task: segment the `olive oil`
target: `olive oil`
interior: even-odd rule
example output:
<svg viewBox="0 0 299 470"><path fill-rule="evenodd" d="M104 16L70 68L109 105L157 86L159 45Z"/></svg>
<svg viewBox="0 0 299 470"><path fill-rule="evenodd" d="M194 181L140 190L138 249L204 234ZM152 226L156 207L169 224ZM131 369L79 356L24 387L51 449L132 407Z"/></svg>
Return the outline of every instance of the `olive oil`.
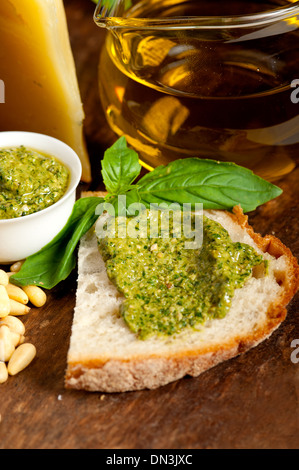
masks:
<svg viewBox="0 0 299 470"><path fill-rule="evenodd" d="M299 105L291 101L292 81L299 78L299 14L276 20L242 21L232 27L226 27L224 17L234 15L252 15L288 5L295 2L221 1L157 1L135 2L124 18L117 18L108 34L100 59L99 74L101 100L110 126L119 135L126 135L128 141L139 153L145 167L149 168L164 164L177 158L200 157L234 162L247 167L269 180L274 180L293 170L299 154ZM216 28L214 19L199 23L196 16L221 16Z"/></svg>

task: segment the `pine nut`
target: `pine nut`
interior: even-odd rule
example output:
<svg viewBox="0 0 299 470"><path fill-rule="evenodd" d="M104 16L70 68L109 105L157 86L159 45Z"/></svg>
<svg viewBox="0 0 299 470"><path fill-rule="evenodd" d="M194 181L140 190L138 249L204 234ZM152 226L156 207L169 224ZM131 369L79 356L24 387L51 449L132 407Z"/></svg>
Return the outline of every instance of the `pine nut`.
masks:
<svg viewBox="0 0 299 470"><path fill-rule="evenodd" d="M0 269L0 285L2 285L6 286L8 284L9 280L9 278L7 274L4 270Z"/></svg>
<svg viewBox="0 0 299 470"><path fill-rule="evenodd" d="M17 347L19 345L20 341L21 335L10 330L11 339L12 343L15 346L13 347Z"/></svg>
<svg viewBox="0 0 299 470"><path fill-rule="evenodd" d="M28 366L34 358L36 354L36 349L34 345L30 343L23 343L15 350L10 359L7 367L9 375L15 375L17 374Z"/></svg>
<svg viewBox="0 0 299 470"><path fill-rule="evenodd" d="M10 266L10 271L15 273L20 271L21 268L24 262L24 260L20 260L22 261L18 261L14 263Z"/></svg>
<svg viewBox="0 0 299 470"><path fill-rule="evenodd" d="M0 384L1 384L7 381L8 377L8 373L6 365L4 362L0 362Z"/></svg>
<svg viewBox="0 0 299 470"><path fill-rule="evenodd" d="M6 317L10 312L10 300L6 290L6 287L2 285L0 285L0 317Z"/></svg>
<svg viewBox="0 0 299 470"><path fill-rule="evenodd" d="M0 361L7 362L10 358L15 350L15 346L14 346L9 328L5 325L0 326Z"/></svg>
<svg viewBox="0 0 299 470"><path fill-rule="evenodd" d="M8 316L0 320L0 327L2 324L7 325L11 332L12 332L16 333L20 335L24 335L25 333L25 326L22 321L18 318L14 316L10 315L8 315Z"/></svg>
<svg viewBox="0 0 299 470"><path fill-rule="evenodd" d="M42 289L37 286L33 285L28 285L30 286L24 286L23 289L24 291L27 295L31 303L36 307L41 307L46 303L47 297L45 293Z"/></svg>
<svg viewBox="0 0 299 470"><path fill-rule="evenodd" d="M10 284L6 285L6 290L10 299L12 299L23 304L27 304L29 300L28 296L27 295L22 288L19 287L13 284L8 283Z"/></svg>
<svg viewBox="0 0 299 470"><path fill-rule="evenodd" d="M25 336L24 335L20 335L19 345L24 343L25 341Z"/></svg>
<svg viewBox="0 0 299 470"><path fill-rule="evenodd" d="M12 315L19 316L28 314L31 308L12 299L9 299L10 305L10 314Z"/></svg>

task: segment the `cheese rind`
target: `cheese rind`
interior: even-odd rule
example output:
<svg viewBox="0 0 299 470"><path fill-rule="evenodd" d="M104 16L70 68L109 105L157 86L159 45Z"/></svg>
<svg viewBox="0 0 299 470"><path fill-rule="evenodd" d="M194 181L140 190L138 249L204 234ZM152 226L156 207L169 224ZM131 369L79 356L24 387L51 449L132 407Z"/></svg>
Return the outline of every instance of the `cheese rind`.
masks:
<svg viewBox="0 0 299 470"><path fill-rule="evenodd" d="M0 106L0 131L18 130L43 133L62 140L75 150L79 156L82 164L82 180L88 183L91 179L90 164L84 140L83 129L84 114L69 37L65 12L62 0L1 0L0 5L0 79L5 83L5 103Z"/></svg>

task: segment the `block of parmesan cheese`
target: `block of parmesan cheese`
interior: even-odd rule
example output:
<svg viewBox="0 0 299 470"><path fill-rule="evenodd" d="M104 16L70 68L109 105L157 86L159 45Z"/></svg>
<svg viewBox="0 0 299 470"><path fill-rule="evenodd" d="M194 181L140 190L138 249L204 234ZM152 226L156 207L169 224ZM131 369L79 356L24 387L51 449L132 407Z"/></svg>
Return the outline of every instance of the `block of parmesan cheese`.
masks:
<svg viewBox="0 0 299 470"><path fill-rule="evenodd" d="M70 43L63 0L1 0L0 5L0 78L5 86L5 102L0 104L0 131L27 131L43 133L62 140L75 150L81 159L83 169L82 174L82 180L87 182L91 179L90 166L83 135L83 125L84 115Z"/></svg>

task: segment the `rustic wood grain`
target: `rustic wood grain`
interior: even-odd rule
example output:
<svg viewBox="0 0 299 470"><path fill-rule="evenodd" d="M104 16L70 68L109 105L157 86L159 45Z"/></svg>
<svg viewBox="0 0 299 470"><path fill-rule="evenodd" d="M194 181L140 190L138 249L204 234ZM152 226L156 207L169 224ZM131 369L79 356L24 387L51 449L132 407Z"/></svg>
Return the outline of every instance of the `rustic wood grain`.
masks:
<svg viewBox="0 0 299 470"><path fill-rule="evenodd" d="M291 341L299 337L299 303L298 294L289 306L287 320L270 338L251 351L216 367L197 378L186 378L153 391L145 391L111 395L68 390L64 389L64 375L75 301L76 275L75 271L69 279L50 292L47 303L42 309L34 309L25 319L27 339L37 346L37 355L30 367L0 386L1 400L0 449L193 449L248 448L252 449L283 448L293 449L299 447L299 365L291 362ZM99 53L103 42L103 32L93 24L92 17L94 6L89 0L69 0L65 2L71 38L86 115L85 132L92 163L94 179L91 186L81 185L79 189L101 189L100 162L104 149L112 143L114 137L107 127L101 108L97 91L97 69ZM279 183L284 189L283 196L250 214L250 221L256 230L264 234L273 232L299 256L299 231L298 210L299 194L298 169Z"/></svg>

